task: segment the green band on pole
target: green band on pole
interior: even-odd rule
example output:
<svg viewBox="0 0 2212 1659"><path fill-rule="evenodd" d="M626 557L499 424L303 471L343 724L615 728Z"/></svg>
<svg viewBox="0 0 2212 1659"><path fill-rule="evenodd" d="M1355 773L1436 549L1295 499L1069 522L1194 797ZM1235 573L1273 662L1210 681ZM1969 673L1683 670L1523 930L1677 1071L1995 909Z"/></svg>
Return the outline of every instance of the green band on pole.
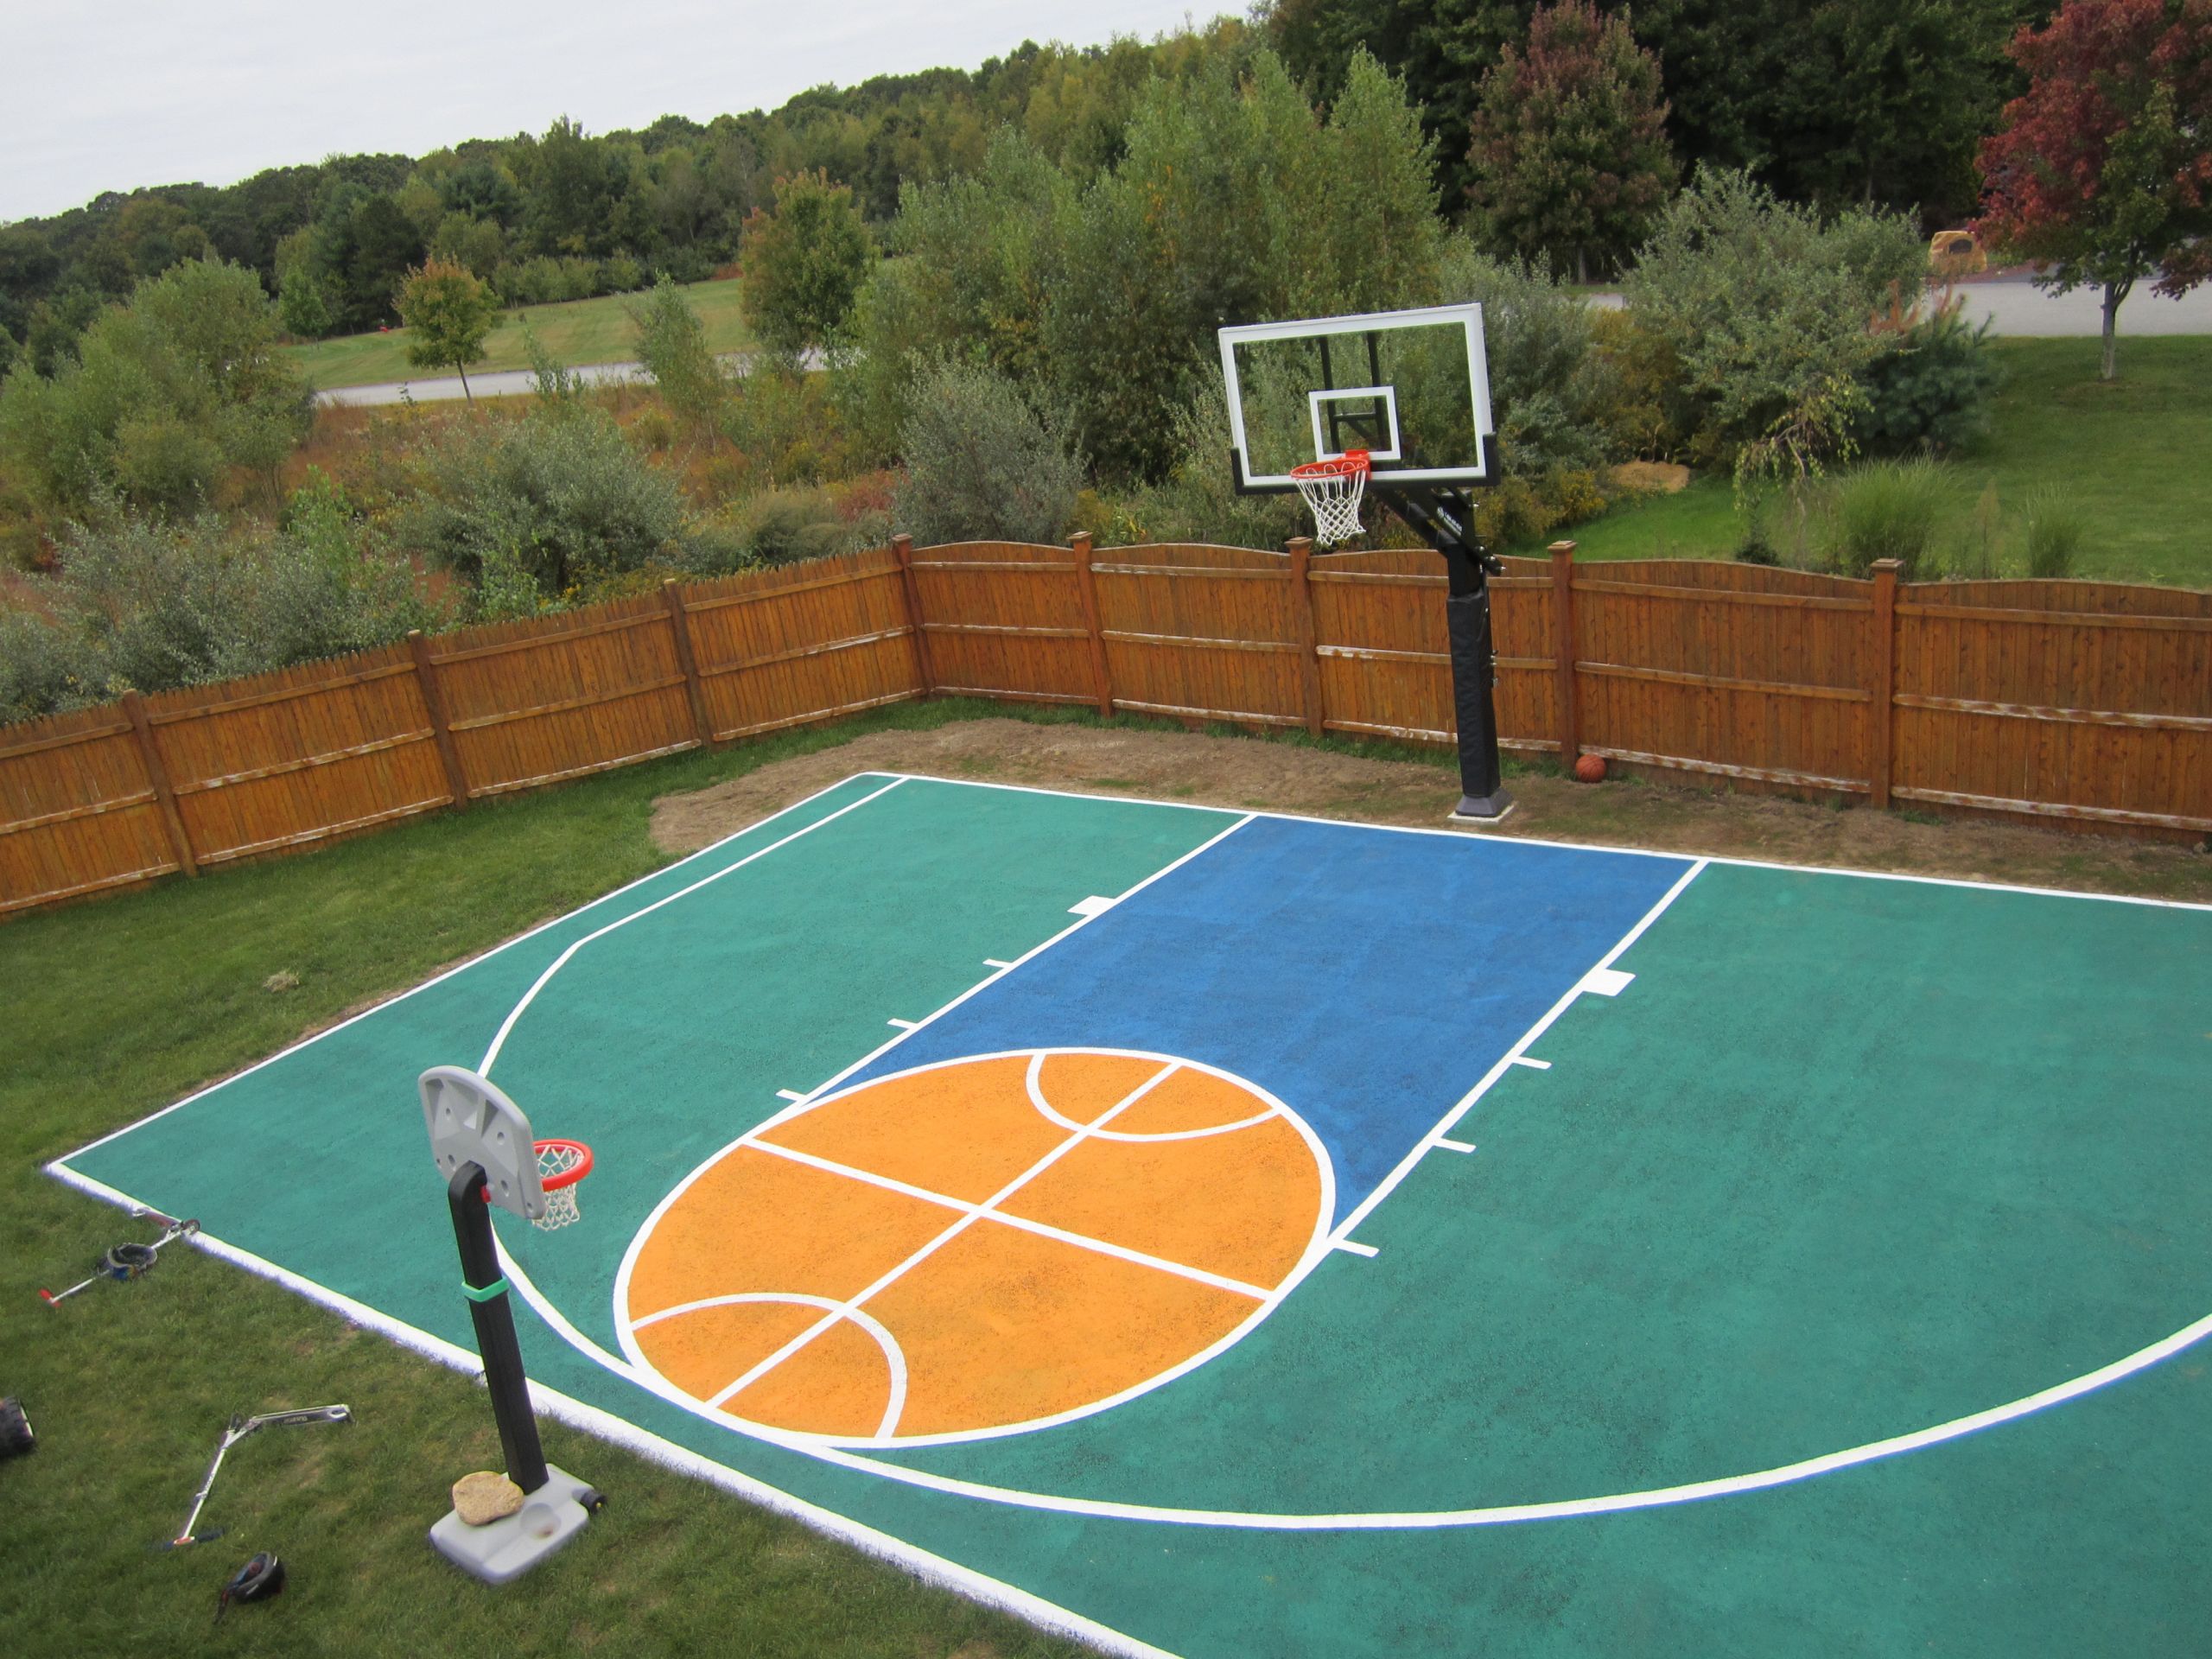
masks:
<svg viewBox="0 0 2212 1659"><path fill-rule="evenodd" d="M506 1293L509 1285L503 1276L492 1283L480 1287L464 1283L462 1287L465 1295L474 1301L485 1302Z"/></svg>

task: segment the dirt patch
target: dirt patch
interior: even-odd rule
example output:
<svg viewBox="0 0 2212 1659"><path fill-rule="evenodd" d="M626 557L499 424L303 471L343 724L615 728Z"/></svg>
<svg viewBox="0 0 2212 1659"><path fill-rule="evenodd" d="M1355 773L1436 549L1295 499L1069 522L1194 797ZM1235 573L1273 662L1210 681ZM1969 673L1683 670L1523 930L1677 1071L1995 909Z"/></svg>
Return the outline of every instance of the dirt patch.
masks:
<svg viewBox="0 0 2212 1659"><path fill-rule="evenodd" d="M1362 822L1441 828L1458 793L1448 766L1369 757L1252 738L1035 723L996 717L955 723L929 731L878 731L834 748L773 764L709 789L656 801L651 830L658 845L673 854L691 853L856 772L889 771L1249 810L1270 810ZM1925 822L1866 809L1840 810L1780 798L1631 779L1586 786L1546 772L1522 770L1508 779L1518 807L1499 829L1482 833L2212 902L2212 856L2177 845L1959 821Z"/></svg>
<svg viewBox="0 0 2212 1659"><path fill-rule="evenodd" d="M1691 479L1690 468L1680 464L1639 461L1619 464L1611 470L1615 484L1632 491L1658 493L1674 493L1686 488Z"/></svg>

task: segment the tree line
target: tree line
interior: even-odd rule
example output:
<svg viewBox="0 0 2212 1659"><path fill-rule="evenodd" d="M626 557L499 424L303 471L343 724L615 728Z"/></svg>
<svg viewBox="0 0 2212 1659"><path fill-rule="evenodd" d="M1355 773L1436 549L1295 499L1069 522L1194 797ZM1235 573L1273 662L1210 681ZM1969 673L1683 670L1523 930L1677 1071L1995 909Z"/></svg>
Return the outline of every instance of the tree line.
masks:
<svg viewBox="0 0 2212 1659"><path fill-rule="evenodd" d="M70 213L0 227L0 356L20 351L47 372L99 308L174 264L210 254L254 271L296 337L353 332L391 323L402 276L430 257L466 267L512 305L704 278L738 257L747 217L768 204L777 179L813 172L849 189L866 221L882 227L897 217L901 188L964 175L983 166L994 134L1009 128L1077 176L1093 176L1120 160L1141 95L1154 79L1247 72L1256 52L1272 51L1309 97L1332 105L1359 49L1403 79L1429 141L1432 175L1447 219L1486 212L1478 185L1500 157L1495 119L1485 128L1485 78L1519 56L1522 78L1542 75L1527 44L1538 0L1269 0L1247 21L1224 18L1147 43L1128 39L1085 48L1029 43L973 71L941 69L809 90L778 108L593 135L563 118L542 133L466 141L420 157L362 154L270 169L230 188L182 184L107 194ZM1604 0L1595 11L1630 29L1655 79L1641 105L1647 146L1681 176L1702 164L1748 170L1789 200L1916 210L1926 219L1956 223L1975 202L1974 147L2025 83L2004 47L2020 25L2046 21L2047 0L1645 0L1633 7ZM1584 266L1624 251L1581 245Z"/></svg>

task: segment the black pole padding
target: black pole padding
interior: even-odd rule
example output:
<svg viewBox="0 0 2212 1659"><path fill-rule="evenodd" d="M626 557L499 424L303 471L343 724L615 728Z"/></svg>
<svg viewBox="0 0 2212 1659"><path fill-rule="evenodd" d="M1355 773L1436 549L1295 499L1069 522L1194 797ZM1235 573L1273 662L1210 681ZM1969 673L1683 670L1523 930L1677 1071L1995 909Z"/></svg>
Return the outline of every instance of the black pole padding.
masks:
<svg viewBox="0 0 2212 1659"><path fill-rule="evenodd" d="M1495 667L1490 591L1480 563L1462 550L1446 550L1450 584L1446 601L1447 627L1452 662L1459 760L1463 794L1457 817L1497 818L1512 803L1503 784L1494 700Z"/></svg>
<svg viewBox="0 0 2212 1659"><path fill-rule="evenodd" d="M448 1187L448 1199L462 1264L464 1282L472 1291L502 1287L487 1298L469 1297L472 1319L509 1478L527 1495L543 1488L550 1478L532 1410L508 1294L504 1287L484 1187L487 1174L479 1165L467 1162L455 1173Z"/></svg>

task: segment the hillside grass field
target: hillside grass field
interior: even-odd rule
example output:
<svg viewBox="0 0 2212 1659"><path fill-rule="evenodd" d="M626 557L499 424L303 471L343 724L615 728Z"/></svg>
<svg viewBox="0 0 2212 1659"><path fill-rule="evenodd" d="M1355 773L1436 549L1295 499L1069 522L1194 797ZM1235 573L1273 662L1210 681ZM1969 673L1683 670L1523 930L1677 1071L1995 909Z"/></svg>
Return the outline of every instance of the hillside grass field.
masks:
<svg viewBox="0 0 2212 1659"><path fill-rule="evenodd" d="M1950 487L1934 543L1948 569L1956 560L1980 493L1993 480L2008 513L2038 486L2056 485L2071 493L2087 517L2088 534L2075 575L2083 578L2212 588L2212 337L2122 338L2120 379L2107 384L2096 378L2100 342L2093 339L2010 340L1993 343L2005 378L1994 400L1989 437L1947 465ZM1559 533L1575 540L1580 558L1730 557L1743 538L1745 527L1727 476L1701 474L1676 495L1647 498ZM2016 535L2001 574L2024 575Z"/></svg>
<svg viewBox="0 0 2212 1659"><path fill-rule="evenodd" d="M468 367L471 375L530 367L522 330L525 322L555 358L569 367L635 359L634 331L626 310L640 296L612 294L588 300L523 308L505 313L503 323L488 338L485 359ZM396 328L385 333L368 333L291 346L284 349L319 391L450 376L450 369L419 369L407 360L409 330ZM718 353L747 349L754 342L742 315L739 282L733 278L683 285L679 289L705 325L709 347Z"/></svg>

